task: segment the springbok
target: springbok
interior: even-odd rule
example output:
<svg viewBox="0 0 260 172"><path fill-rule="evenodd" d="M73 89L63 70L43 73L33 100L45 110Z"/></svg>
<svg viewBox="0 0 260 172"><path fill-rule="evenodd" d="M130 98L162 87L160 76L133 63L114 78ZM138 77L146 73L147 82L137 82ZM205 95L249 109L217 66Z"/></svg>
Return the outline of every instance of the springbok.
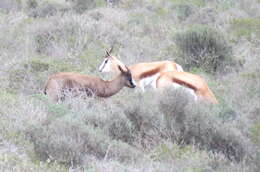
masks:
<svg viewBox="0 0 260 172"><path fill-rule="evenodd" d="M144 91L146 86L155 84L156 79L162 72L173 71L183 71L183 68L178 64L174 62L170 61L155 61L157 62L138 63L129 67L130 71L131 71L133 78L139 87ZM117 58L116 57L111 55L111 53L113 49L113 46L110 51L106 51L106 55L103 61L99 67L99 71L103 73L113 72L117 73L119 71L117 66L121 66L123 68L124 66L122 62Z"/></svg>
<svg viewBox="0 0 260 172"><path fill-rule="evenodd" d="M64 72L55 74L50 76L45 84L44 93L54 101L56 102L64 100L67 92L73 94L73 96L77 96L82 93L88 96L92 96L94 95L98 97L109 97L115 94L120 91L124 87L135 88L136 86L131 74L130 70L124 65L124 69L120 66L117 67L121 73L111 81L107 81L100 79L102 78L92 76L75 73Z"/></svg>
<svg viewBox="0 0 260 172"><path fill-rule="evenodd" d="M183 87L189 93L194 96L195 100L198 98L201 98L214 104L217 104L218 102L212 91L211 91L206 82L203 78L198 75L186 72L164 72L158 77L156 81L156 85L155 89L162 89L168 86L172 86L175 88Z"/></svg>

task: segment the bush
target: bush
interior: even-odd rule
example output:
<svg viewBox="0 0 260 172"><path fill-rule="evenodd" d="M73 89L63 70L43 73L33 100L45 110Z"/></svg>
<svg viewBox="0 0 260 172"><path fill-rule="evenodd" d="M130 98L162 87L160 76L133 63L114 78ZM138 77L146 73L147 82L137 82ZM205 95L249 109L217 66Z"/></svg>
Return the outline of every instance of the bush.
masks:
<svg viewBox="0 0 260 172"><path fill-rule="evenodd" d="M26 6L28 9L32 9L30 8L35 9L38 5L38 4L37 0L27 0L26 2Z"/></svg>
<svg viewBox="0 0 260 172"><path fill-rule="evenodd" d="M195 27L186 31L182 32L176 34L175 40L180 52L181 59L179 59L183 65L189 69L193 67L198 67L203 69L208 72L215 72L218 70L223 69L224 65L231 62L232 60L231 56L232 52L231 48L228 44L226 40L223 35L216 30L208 27L198 26L200 27Z"/></svg>
<svg viewBox="0 0 260 172"><path fill-rule="evenodd" d="M92 19L85 16L75 16L71 17L70 14L64 14L62 18L58 16L52 17L48 20L44 20L44 24L40 24L40 26L38 22L31 26L32 33L31 35L34 42L35 50L38 54L50 56L57 58L78 57L84 58L82 57L93 55L89 53L94 51L96 53L94 50L98 49L97 45L97 41L93 40L91 29L93 29L93 23ZM95 45L91 49L91 51L89 47Z"/></svg>
<svg viewBox="0 0 260 172"><path fill-rule="evenodd" d="M193 8L196 8L192 5L188 4L180 4L176 6L177 14L177 16L180 21L182 21L186 19L193 13L194 13L195 9Z"/></svg>
<svg viewBox="0 0 260 172"><path fill-rule="evenodd" d="M119 141L110 141L109 145L107 149L106 154L104 158L107 160L116 160L121 162L136 163L144 158L144 156L143 152L140 151L136 149L136 148L129 145L123 142Z"/></svg>
<svg viewBox="0 0 260 172"><path fill-rule="evenodd" d="M34 145L35 151L41 160L49 160L62 163L68 164L72 166L76 165L85 164L87 157L91 156L95 157L99 159L105 158L107 160L114 159L123 162L136 160L141 157L141 153L134 148L123 142L110 139L107 134L97 127L93 127L89 125L85 125L82 121L73 119L70 115L65 116L50 120L50 123L47 125L34 126L28 130L28 134L30 138Z"/></svg>
<svg viewBox="0 0 260 172"><path fill-rule="evenodd" d="M178 90L166 90L159 98L159 105L165 117L167 127L167 131L171 137L171 141L179 143L191 144L193 143L200 146L198 147L206 148L212 151L222 152L224 154L229 158L239 161L243 160L245 157L249 156L249 149L250 145L247 138L244 137L240 131L236 128L224 123L218 117L218 111L216 107L215 108L208 105L202 103L198 104L189 100L190 99L187 95L183 93Z"/></svg>
<svg viewBox="0 0 260 172"><path fill-rule="evenodd" d="M231 22L231 26L232 30L235 34L236 36L241 37L245 37L249 39L250 40L254 39L254 35L259 41L260 37L260 30L259 32L260 23L259 19L249 18L246 18L242 19L235 19Z"/></svg>
<svg viewBox="0 0 260 172"><path fill-rule="evenodd" d="M94 100L90 100L89 102L85 100L83 100L87 102L86 103L83 107L87 107L83 109L82 110L82 106L80 107L76 107L74 112L72 113L78 114L77 117L82 119L86 124L96 128L99 128L112 139L115 140L119 140L129 144L133 144L134 138L135 133L133 124L131 122L125 115L123 109L118 107L115 103L109 101L105 103L101 103ZM81 101L75 103L83 102L82 101L82 100L79 100Z"/></svg>
<svg viewBox="0 0 260 172"><path fill-rule="evenodd" d="M78 13L83 13L87 10L95 8L95 7L103 5L105 2L101 0L66 0L72 2L73 6L72 8Z"/></svg>
<svg viewBox="0 0 260 172"><path fill-rule="evenodd" d="M25 61L19 64L20 65L13 66L13 69L9 69L8 73L7 74L8 80L8 84L9 88L6 89L10 92L20 92L26 94L30 94L37 93L41 92L48 77L48 75L58 72L69 71L77 71L78 69L74 66L72 64L65 62L67 61L62 61L62 62L58 60L52 61L45 59L45 61L43 57L39 58L32 58L31 60Z"/></svg>
<svg viewBox="0 0 260 172"><path fill-rule="evenodd" d="M104 157L108 144L108 138L101 133L91 127L85 126L77 122L75 123L58 119L53 121L49 126L42 126L35 128L33 128L27 133L31 136L31 140L34 144L35 151L38 155L40 159L45 160L49 159L50 160L73 165L74 164L81 164L87 154L96 156L97 157Z"/></svg>
<svg viewBox="0 0 260 172"><path fill-rule="evenodd" d="M166 138L165 129L165 122L163 117L160 111L159 111L157 103L155 98L153 97L154 95L150 93L147 93L143 95L137 95L131 98L132 99L131 103L126 103L124 108L125 114L132 124L136 133L135 136L135 140L137 144L141 143L141 145L145 148L150 148L158 144L162 139L162 138Z"/></svg>
<svg viewBox="0 0 260 172"><path fill-rule="evenodd" d="M64 12L65 8L64 7L60 7L58 4L46 2L41 3L37 3L37 1L31 0L32 1L27 1L28 15L31 17L38 17L42 18L52 16L58 13L58 12L63 10Z"/></svg>

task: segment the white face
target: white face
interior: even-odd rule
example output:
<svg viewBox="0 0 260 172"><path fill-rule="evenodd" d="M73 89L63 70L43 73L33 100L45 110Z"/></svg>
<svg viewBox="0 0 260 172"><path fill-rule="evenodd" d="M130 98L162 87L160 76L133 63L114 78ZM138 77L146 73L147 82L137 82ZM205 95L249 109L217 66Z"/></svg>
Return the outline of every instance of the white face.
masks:
<svg viewBox="0 0 260 172"><path fill-rule="evenodd" d="M104 73L112 72L111 71L111 61L107 58L105 58L101 65L99 67L99 72Z"/></svg>

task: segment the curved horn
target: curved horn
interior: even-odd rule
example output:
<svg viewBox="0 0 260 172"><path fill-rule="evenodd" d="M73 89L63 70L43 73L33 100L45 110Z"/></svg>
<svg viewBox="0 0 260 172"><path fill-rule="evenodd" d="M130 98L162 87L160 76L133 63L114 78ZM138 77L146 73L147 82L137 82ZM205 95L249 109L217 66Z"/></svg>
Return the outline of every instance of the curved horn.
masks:
<svg viewBox="0 0 260 172"><path fill-rule="evenodd" d="M107 56L110 56L110 53L112 53L114 47L112 45L112 47L108 52L106 49Z"/></svg>
<svg viewBox="0 0 260 172"><path fill-rule="evenodd" d="M113 45L109 51L107 49L106 52L107 56L111 56L110 52L111 54L113 50Z"/></svg>
<svg viewBox="0 0 260 172"><path fill-rule="evenodd" d="M113 45L110 50L109 53L109 54L112 53L114 46L115 45Z"/></svg>
<svg viewBox="0 0 260 172"><path fill-rule="evenodd" d="M109 56L110 56L110 54L106 49L106 55Z"/></svg>

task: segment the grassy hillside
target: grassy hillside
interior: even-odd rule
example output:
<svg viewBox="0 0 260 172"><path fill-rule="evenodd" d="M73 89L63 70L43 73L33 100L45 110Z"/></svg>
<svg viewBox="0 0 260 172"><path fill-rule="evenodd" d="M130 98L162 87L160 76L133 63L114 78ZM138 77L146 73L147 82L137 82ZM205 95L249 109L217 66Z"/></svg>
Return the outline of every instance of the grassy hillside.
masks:
<svg viewBox="0 0 260 172"><path fill-rule="evenodd" d="M260 22L260 0L254 0L133 0L114 0L109 3L103 0L1 0L0 5L0 161L0 171L146 171L260 171L260 164ZM211 105L201 102L194 102L181 90L168 89L163 92L148 91L144 93L137 89L133 90L125 88L116 95L107 99L94 99L82 100L78 98L69 99L60 104L53 104L42 92L43 86L49 75L63 71L95 75L108 80L112 77L97 72L105 54L105 49L109 49L114 44L114 55L119 56L124 63L130 65L140 62L162 60L172 60L182 65L184 70L203 76L219 101L219 105Z"/></svg>

